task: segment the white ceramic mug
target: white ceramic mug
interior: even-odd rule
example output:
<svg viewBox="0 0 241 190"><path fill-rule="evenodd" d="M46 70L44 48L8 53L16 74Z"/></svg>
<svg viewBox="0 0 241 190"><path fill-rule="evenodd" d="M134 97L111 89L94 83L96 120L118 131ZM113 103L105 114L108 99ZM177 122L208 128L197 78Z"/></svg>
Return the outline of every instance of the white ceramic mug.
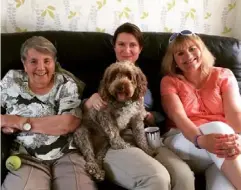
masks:
<svg viewBox="0 0 241 190"><path fill-rule="evenodd" d="M159 127L149 127L145 128L145 131L148 143L151 148L155 149L160 147L161 146L160 131Z"/></svg>

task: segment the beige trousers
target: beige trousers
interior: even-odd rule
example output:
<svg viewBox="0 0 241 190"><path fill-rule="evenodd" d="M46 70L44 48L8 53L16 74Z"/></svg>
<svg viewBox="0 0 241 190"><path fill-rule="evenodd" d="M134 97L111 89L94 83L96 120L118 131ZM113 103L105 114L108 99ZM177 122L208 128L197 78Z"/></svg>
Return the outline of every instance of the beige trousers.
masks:
<svg viewBox="0 0 241 190"><path fill-rule="evenodd" d="M17 171L9 172L5 180L2 185L2 190L63 190L95 190L96 188L94 183L89 176L85 173L84 166L85 162L80 154L76 152L70 152L59 159L51 163L42 163L36 160L32 159L22 158L23 162L22 166Z"/></svg>
<svg viewBox="0 0 241 190"><path fill-rule="evenodd" d="M194 175L187 164L171 151L165 147L159 147L159 154L155 158L155 159L149 156L144 152L141 149L133 147L133 148L124 149L120 150L114 150L110 149L107 154L104 160L104 167L106 171L107 177L113 182L127 189L136 190L183 190L194 190Z"/></svg>

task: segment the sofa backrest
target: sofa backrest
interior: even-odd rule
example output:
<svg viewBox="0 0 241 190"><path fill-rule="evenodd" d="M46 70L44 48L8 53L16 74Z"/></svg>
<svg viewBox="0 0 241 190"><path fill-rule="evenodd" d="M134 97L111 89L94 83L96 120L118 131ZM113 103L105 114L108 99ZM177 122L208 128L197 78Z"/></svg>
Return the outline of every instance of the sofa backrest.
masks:
<svg viewBox="0 0 241 190"><path fill-rule="evenodd" d="M20 59L20 48L22 43L28 38L35 35L39 36L40 35L49 39L56 46L58 53L58 60L63 67L74 74L87 84L84 93L84 98L88 97L98 89L99 82L103 74L106 67L115 61L115 56L112 44L112 36L104 33L88 32L52 31L37 31L39 32L9 33L1 34L1 76L2 78L9 69L23 69ZM160 69L160 64L165 53L169 38L172 33L164 33L144 32L144 47L139 59L138 64L146 75L148 79L149 87L152 91L155 103L155 110L161 110L160 101L160 82L161 78ZM201 34L200 36L216 58L216 66L226 67L231 69L235 75L239 83L240 93L241 91L241 42L237 39L225 37L207 35Z"/></svg>

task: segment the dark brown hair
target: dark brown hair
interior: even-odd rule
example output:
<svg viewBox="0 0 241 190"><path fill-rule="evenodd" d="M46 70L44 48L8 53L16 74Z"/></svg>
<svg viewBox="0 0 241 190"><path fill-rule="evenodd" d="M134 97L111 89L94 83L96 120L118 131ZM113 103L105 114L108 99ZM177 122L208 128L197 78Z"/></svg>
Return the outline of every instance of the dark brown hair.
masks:
<svg viewBox="0 0 241 190"><path fill-rule="evenodd" d="M113 40L113 45L115 45L116 41L117 38L120 33L128 33L133 35L137 40L140 46L143 47L144 44L143 35L141 31L138 26L135 25L131 23L126 22L128 23L125 23L119 26L114 33Z"/></svg>

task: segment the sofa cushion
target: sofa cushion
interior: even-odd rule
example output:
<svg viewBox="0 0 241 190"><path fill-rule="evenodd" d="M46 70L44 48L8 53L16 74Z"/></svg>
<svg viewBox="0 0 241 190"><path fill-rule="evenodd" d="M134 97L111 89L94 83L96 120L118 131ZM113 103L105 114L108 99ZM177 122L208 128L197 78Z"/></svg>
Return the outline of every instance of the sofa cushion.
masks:
<svg viewBox="0 0 241 190"><path fill-rule="evenodd" d="M89 97L92 93L96 92L105 69L109 65L115 61L115 55L112 44L112 35L102 33L90 32L51 31L39 31L35 32L15 33L2 33L1 36L1 76L3 77L9 69L23 69L19 54L21 45L26 39L34 35L47 37L56 46L58 53L58 60L63 67L74 74L86 83L86 88L84 91L83 98ZM162 77L160 73L160 66L167 47L169 36L170 38L171 33L166 33L144 32L144 47L139 59L138 64L146 75L148 80L149 87L152 92L154 100L154 110L162 112L160 101L160 81ZM201 34L201 37L216 58L216 66L226 67L232 70L236 77L239 83L240 93L241 91L241 42L237 39L225 37L207 35ZM117 187L112 184L111 185L105 181L98 185L104 189L116 189ZM10 145L5 138L1 139L2 146L7 147L6 144ZM201 186L199 182L197 185L200 189L204 189L203 185L201 180Z"/></svg>

